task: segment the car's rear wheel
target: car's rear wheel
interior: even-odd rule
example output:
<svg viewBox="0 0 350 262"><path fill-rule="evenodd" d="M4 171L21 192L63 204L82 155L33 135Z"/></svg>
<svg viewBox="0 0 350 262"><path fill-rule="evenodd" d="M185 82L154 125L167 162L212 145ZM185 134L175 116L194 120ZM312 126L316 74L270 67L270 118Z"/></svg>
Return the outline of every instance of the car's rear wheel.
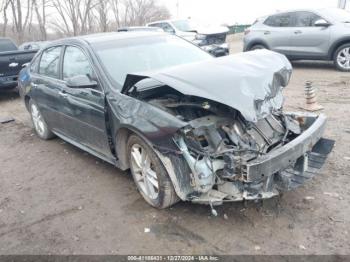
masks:
<svg viewBox="0 0 350 262"><path fill-rule="evenodd" d="M46 140L53 138L55 136L49 129L38 107L36 103L31 99L29 102L29 105L31 116L35 131L39 138Z"/></svg>
<svg viewBox="0 0 350 262"><path fill-rule="evenodd" d="M335 65L338 70L343 71L349 72L350 70L350 43L341 46L337 49L335 53L334 60Z"/></svg>
<svg viewBox="0 0 350 262"><path fill-rule="evenodd" d="M258 44L257 45L253 45L250 49L250 51L256 50L267 49L264 45Z"/></svg>
<svg viewBox="0 0 350 262"><path fill-rule="evenodd" d="M129 138L127 147L130 167L133 178L140 193L147 202L154 207L159 208L166 208L174 204L179 200L169 176L162 163L152 148L141 138L135 135L131 135Z"/></svg>

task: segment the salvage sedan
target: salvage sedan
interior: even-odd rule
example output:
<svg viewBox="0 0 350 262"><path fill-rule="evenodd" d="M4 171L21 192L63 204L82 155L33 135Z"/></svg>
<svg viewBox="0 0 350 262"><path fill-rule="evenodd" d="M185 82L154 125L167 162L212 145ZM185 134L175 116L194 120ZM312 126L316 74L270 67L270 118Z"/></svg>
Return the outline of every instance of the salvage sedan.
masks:
<svg viewBox="0 0 350 262"><path fill-rule="evenodd" d="M44 140L57 136L82 149L124 170L130 169L139 192L150 205L159 208L166 208L181 200L204 204L215 205L230 201L253 200L270 198L300 185L315 175L323 165L333 145L333 141L322 138L326 122L326 116L300 113L286 113L282 111L283 103L282 89L288 84L292 71L291 65L283 55L265 50L254 51L221 58L215 58L194 45L176 36L159 33L138 33L127 34L113 33L92 35L60 40L52 43L38 53L29 66L23 69L19 77L20 92L31 115L37 135Z"/></svg>

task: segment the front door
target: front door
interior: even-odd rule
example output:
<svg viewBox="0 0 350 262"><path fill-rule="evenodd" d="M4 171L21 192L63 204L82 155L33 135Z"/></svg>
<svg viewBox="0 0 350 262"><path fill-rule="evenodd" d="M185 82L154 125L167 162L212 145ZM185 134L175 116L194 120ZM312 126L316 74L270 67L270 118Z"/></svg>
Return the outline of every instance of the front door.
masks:
<svg viewBox="0 0 350 262"><path fill-rule="evenodd" d="M65 102L62 111L62 120L65 126L64 131L65 135L77 142L83 145L108 157L111 157L111 152L108 142L108 138L106 129L104 92L99 85L95 88L70 88L65 84L64 88L62 91L62 96ZM81 75L86 75L92 78L96 78L94 71L88 58L84 51L78 47L72 46L67 46L63 55L62 74L63 82L66 83L69 78Z"/></svg>
<svg viewBox="0 0 350 262"><path fill-rule="evenodd" d="M327 56L329 48L330 34L330 30L331 30L329 26L321 27L315 26L316 21L323 18L312 12L304 11L300 11L298 12L294 12L295 20L295 27L292 35L291 42L292 49L291 52L293 57L310 58L322 58Z"/></svg>

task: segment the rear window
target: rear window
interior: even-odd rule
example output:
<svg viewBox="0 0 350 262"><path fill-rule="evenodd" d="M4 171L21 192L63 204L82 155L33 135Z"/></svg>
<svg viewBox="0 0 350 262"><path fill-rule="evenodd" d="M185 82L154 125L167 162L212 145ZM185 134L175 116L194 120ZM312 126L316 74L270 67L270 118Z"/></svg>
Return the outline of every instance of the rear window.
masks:
<svg viewBox="0 0 350 262"><path fill-rule="evenodd" d="M266 25L274 27L292 27L293 25L293 18L291 13L283 13L285 14L281 14L273 15L267 18L264 23Z"/></svg>
<svg viewBox="0 0 350 262"><path fill-rule="evenodd" d="M17 50L17 48L15 44L9 39L0 39L0 52L13 51Z"/></svg>

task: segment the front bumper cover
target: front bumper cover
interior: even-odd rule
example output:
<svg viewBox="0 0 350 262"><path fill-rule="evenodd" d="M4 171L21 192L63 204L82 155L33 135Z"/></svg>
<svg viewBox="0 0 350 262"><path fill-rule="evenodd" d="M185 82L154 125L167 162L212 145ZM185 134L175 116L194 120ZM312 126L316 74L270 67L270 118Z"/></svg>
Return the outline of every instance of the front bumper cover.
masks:
<svg viewBox="0 0 350 262"><path fill-rule="evenodd" d="M293 189L301 185L319 173L334 145L334 141L322 138L326 123L326 117L321 114L320 116L296 114L304 123L305 127L305 131L289 143L255 160L248 163L245 167L246 172L243 177L243 180L228 182L218 185L218 190L212 190L198 198L192 200L193 202L204 203L220 204L225 201L236 201L249 200L266 199L276 196L281 192Z"/></svg>
<svg viewBox="0 0 350 262"><path fill-rule="evenodd" d="M275 150L270 153L263 156L247 164L246 168L245 181L252 182L286 169L295 163L296 163L299 158L303 156L306 156L308 152L312 152L313 148L323 135L326 123L326 116L322 114L317 117L313 116L304 116L308 122L313 122L303 133L287 144L280 148Z"/></svg>

